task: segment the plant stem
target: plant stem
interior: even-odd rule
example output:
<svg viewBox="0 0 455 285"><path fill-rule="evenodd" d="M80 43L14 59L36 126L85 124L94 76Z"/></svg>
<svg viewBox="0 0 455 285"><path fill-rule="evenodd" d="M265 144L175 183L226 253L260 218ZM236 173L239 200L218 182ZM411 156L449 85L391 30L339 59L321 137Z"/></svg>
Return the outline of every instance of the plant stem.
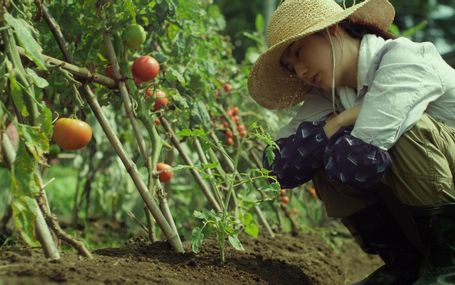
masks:
<svg viewBox="0 0 455 285"><path fill-rule="evenodd" d="M60 260L60 255L52 237L51 233L44 219L43 214L40 209L36 200L33 201L36 207L36 221L35 219L36 233L37 237L41 244L43 248L44 255L48 258L55 260ZM9 170L12 171L16 155L14 149L8 136L5 132L2 137L2 145L3 153L5 153L5 157L9 166L10 166Z"/></svg>
<svg viewBox="0 0 455 285"><path fill-rule="evenodd" d="M48 67L53 67L57 66L62 68L73 74L79 78L84 79L85 83L96 82L101 84L109 88L116 88L116 83L112 78L93 72L85 68L79 67L75 65L65 61L63 61L43 54L41 55ZM18 51L21 56L26 57L25 50L19 46L15 46L16 50Z"/></svg>
<svg viewBox="0 0 455 285"><path fill-rule="evenodd" d="M55 215L52 215L47 208L45 200L44 191L42 184L41 178L38 179L40 186L41 190L40 191L40 195L37 200L38 201L38 205L41 210L43 214L45 219L52 229L53 231L58 237L60 239L67 243L74 248L83 256L92 259L93 257L89 250L80 242L74 239L61 228Z"/></svg>
<svg viewBox="0 0 455 285"><path fill-rule="evenodd" d="M239 157L238 157L241 147L240 145L237 149L237 153L234 165L227 155L225 151L221 151L221 154L224 161L227 165L229 170L230 171L235 174L233 175L239 176L240 181L242 179L241 178L235 166L239 163L238 162ZM260 206L255 205L254 210L259 218L259 219L266 229L267 232L272 239L276 236L272 230L270 225L259 207ZM213 140L218 146L219 148L223 148L215 134L211 131L210 135ZM233 191L233 189L228 193L228 198L230 195L231 191ZM241 187L245 187L244 185Z"/></svg>
<svg viewBox="0 0 455 285"><path fill-rule="evenodd" d="M110 60L111 65L113 68L114 76L118 84L118 87L121 95L125 110L133 128L133 131L141 154L143 157L145 165L148 163L148 155L146 151L145 143L137 122L135 117L132 111L130 98L125 83L121 78L120 67L117 59L115 53L109 33L105 32L103 36Z"/></svg>
<svg viewBox="0 0 455 285"><path fill-rule="evenodd" d="M194 169L194 165L189 157L183 149L178 140L169 122L168 122L164 116L160 118L162 124L165 129L169 134L173 145L176 147L186 164L191 167L190 170L193 176L200 187L203 193L206 197L209 202L216 211L221 212L222 210L218 203L211 192L210 189L205 182L198 172Z"/></svg>
<svg viewBox="0 0 455 285"><path fill-rule="evenodd" d="M209 180L211 184L215 194L215 196L218 202L222 207L224 209L225 209L225 205L220 192L217 187L213 179L214 177L212 172L211 169L206 169L207 173L211 179ZM199 157L204 164L208 164L207 158L202 148L199 138L195 137L194 140L195 145L197 153L198 153Z"/></svg>
<svg viewBox="0 0 455 285"><path fill-rule="evenodd" d="M102 110L95 96L88 85L84 85L82 94L94 113L114 149L128 172L141 196L157 222L160 226L168 240L177 252L184 252L184 250L180 238L177 233L173 231L160 210L158 206L151 196L139 173L136 168L135 164L130 160L117 136L116 136Z"/></svg>

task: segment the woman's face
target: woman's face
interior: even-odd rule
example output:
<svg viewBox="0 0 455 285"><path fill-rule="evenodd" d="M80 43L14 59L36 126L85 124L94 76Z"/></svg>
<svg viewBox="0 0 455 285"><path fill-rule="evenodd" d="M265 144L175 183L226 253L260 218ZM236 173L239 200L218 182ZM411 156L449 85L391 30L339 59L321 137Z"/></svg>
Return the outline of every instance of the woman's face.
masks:
<svg viewBox="0 0 455 285"><path fill-rule="evenodd" d="M324 35L322 32L314 34L308 36L291 44L283 53L280 59L281 64L291 72L296 74L298 78L304 81L306 84L326 90L331 90L332 86L332 52L330 43L327 35ZM336 82L339 83L338 76L336 76ZM341 69L337 67L336 73ZM335 45L334 37L332 39Z"/></svg>

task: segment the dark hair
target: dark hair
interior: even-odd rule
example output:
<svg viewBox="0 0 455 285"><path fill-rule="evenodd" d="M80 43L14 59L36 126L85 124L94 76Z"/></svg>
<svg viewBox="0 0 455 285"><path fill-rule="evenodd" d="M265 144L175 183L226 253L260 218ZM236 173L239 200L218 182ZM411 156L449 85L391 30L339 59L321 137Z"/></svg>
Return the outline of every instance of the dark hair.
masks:
<svg viewBox="0 0 455 285"><path fill-rule="evenodd" d="M374 34L387 40L388 39L394 39L397 37L392 34L386 31L384 31L375 26L365 22L361 22L357 21L355 23L351 21L347 20L345 20L339 23L339 24L348 34L354 38L361 39L364 35L369 34Z"/></svg>

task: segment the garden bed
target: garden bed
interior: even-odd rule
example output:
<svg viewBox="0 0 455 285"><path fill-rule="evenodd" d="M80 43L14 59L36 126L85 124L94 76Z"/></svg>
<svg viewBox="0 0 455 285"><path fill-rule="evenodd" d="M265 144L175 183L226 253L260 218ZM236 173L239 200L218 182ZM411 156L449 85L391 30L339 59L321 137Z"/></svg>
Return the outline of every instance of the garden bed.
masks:
<svg viewBox="0 0 455 285"><path fill-rule="evenodd" d="M75 253L63 252L61 261L49 262L43 256L40 250L11 247L4 247L0 252L0 284L54 284L58 283L81 284L234 284L349 284L363 277L382 264L378 257L364 254L354 242L347 235L333 236L314 233L302 233L296 237L281 234L275 238L243 239L245 251L241 252L228 248L226 252L227 261L225 265L220 265L219 253L215 241L205 240L200 254L196 255L190 252L190 243L184 242L187 254L177 254L163 241L151 245L141 241L131 241L120 248L105 248L94 251L94 260L81 259Z"/></svg>

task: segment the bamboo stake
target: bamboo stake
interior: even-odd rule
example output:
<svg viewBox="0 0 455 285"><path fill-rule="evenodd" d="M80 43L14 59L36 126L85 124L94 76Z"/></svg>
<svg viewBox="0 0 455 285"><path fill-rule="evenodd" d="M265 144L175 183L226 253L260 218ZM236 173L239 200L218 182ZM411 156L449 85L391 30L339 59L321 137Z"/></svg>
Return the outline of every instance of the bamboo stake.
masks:
<svg viewBox="0 0 455 285"><path fill-rule="evenodd" d="M89 105L94 114L104 131L110 142L126 169L133 181L139 193L167 238L172 247L178 252L184 253L184 249L179 236L174 232L164 217L158 206L151 196L148 190L134 164L126 153L120 141L114 132L103 112L96 97L89 86L85 82L81 89L81 93L85 100ZM53 32L54 37L60 41L66 42L63 36L60 34ZM63 54L70 54L63 44L60 48L64 50ZM49 21L48 24L52 26L56 24ZM68 62L71 58L65 58ZM46 16L51 17L49 13Z"/></svg>

